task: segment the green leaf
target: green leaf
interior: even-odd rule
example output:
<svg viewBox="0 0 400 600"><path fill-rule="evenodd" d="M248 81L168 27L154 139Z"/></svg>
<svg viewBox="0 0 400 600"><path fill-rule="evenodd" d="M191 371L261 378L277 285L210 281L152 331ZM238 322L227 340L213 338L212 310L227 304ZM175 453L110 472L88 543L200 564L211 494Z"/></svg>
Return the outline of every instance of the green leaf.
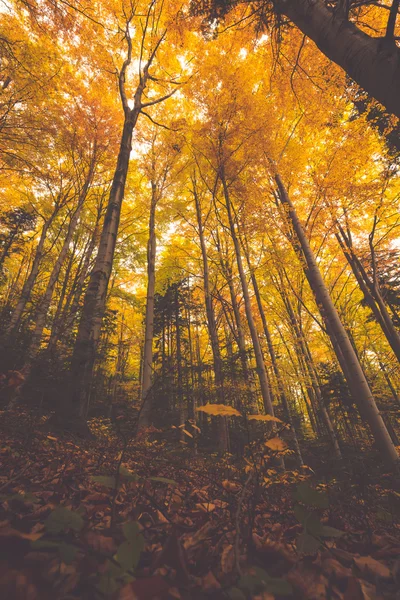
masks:
<svg viewBox="0 0 400 600"><path fill-rule="evenodd" d="M119 473L121 477L128 481L137 481L141 478L138 475L129 470L125 467L124 466L120 466Z"/></svg>
<svg viewBox="0 0 400 600"><path fill-rule="evenodd" d="M246 596L244 594L240 589L236 587L233 587L229 589L227 593L230 600L246 600Z"/></svg>
<svg viewBox="0 0 400 600"><path fill-rule="evenodd" d="M115 488L116 480L114 476L92 476L92 481L99 484L109 488L113 489Z"/></svg>
<svg viewBox="0 0 400 600"><path fill-rule="evenodd" d="M61 559L64 563L69 564L74 560L78 550L76 546L62 542L48 541L42 539L31 542L32 549L38 550L45 549L49 550L58 551Z"/></svg>
<svg viewBox="0 0 400 600"><path fill-rule="evenodd" d="M61 559L64 563L68 564L72 563L76 556L78 549L74 546L70 544L65 543L61 543L58 549Z"/></svg>
<svg viewBox="0 0 400 600"><path fill-rule="evenodd" d="M295 499L309 506L320 508L327 508L329 505L328 497L324 494L313 489L308 484L303 482L298 485L294 497Z"/></svg>
<svg viewBox="0 0 400 600"><path fill-rule="evenodd" d="M304 532L298 536L296 543L297 550L301 553L308 554L314 554L320 548L321 544L320 540L317 539L308 533Z"/></svg>
<svg viewBox="0 0 400 600"><path fill-rule="evenodd" d="M124 570L135 570L139 562L140 557L144 547L144 539L142 534L140 532L139 523L131 521L123 524L122 530L127 541L122 543L117 550L116 559Z"/></svg>
<svg viewBox="0 0 400 600"><path fill-rule="evenodd" d="M80 514L63 507L58 507L48 516L44 523L45 528L48 533L57 534L70 529L78 533L82 529L84 522Z"/></svg>
<svg viewBox="0 0 400 600"><path fill-rule="evenodd" d="M258 567L252 567L249 573L241 577L238 583L239 588L246 590L253 594L259 591L266 591L272 594L279 595L288 595L292 593L292 586L286 580L269 576L266 571Z"/></svg>
<svg viewBox="0 0 400 600"><path fill-rule="evenodd" d="M139 562L140 557L144 547L144 539L141 534L137 535L133 538L129 539L121 544L118 549L116 555L116 559L124 571L131 570L135 570ZM133 527L132 530L127 532L130 536L132 533Z"/></svg>
<svg viewBox="0 0 400 600"><path fill-rule="evenodd" d="M36 550L47 549L58 550L59 546L60 546L60 542L48 541L42 539L38 539L31 542L31 547Z"/></svg>
<svg viewBox="0 0 400 600"><path fill-rule="evenodd" d="M344 532L330 526L323 525L320 534L323 537L330 537L339 538L343 536Z"/></svg>
<svg viewBox="0 0 400 600"><path fill-rule="evenodd" d="M174 480L162 477L150 477L149 479L153 481L169 484L177 486L179 484L175 481Z"/></svg>
<svg viewBox="0 0 400 600"><path fill-rule="evenodd" d="M135 542L137 537L140 533L139 524L136 522L131 521L133 522L128 522L123 524L122 528L125 538L129 541L133 543Z"/></svg>
<svg viewBox="0 0 400 600"><path fill-rule="evenodd" d="M303 526L306 532L312 535L317 537L323 534L322 533L323 527L317 515L306 508L300 505L296 505L294 509L294 513L296 517Z"/></svg>
<svg viewBox="0 0 400 600"><path fill-rule="evenodd" d="M296 504L294 508L294 514L297 519L303 526L304 527L308 517L310 513L308 509L307 509L303 506L299 504Z"/></svg>

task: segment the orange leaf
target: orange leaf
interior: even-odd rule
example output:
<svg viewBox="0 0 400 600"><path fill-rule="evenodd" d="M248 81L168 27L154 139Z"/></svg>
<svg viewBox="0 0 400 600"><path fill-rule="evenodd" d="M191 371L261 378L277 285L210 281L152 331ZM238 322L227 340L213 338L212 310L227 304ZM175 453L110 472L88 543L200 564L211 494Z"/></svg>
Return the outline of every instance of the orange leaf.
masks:
<svg viewBox="0 0 400 600"><path fill-rule="evenodd" d="M283 451L287 449L287 445L283 440L278 437L276 437L269 440L264 445L274 451Z"/></svg>
<svg viewBox="0 0 400 600"><path fill-rule="evenodd" d="M242 416L240 412L233 408L233 407L222 404L208 404L202 407L198 407L196 410L200 412L214 416Z"/></svg>

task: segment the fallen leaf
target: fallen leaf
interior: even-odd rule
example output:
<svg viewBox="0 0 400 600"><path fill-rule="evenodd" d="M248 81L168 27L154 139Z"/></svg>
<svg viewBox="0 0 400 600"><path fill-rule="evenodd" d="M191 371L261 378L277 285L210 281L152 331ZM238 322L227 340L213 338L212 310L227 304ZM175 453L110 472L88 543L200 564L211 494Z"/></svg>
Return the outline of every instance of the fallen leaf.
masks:
<svg viewBox="0 0 400 600"><path fill-rule="evenodd" d="M242 486L239 484L238 483L227 480L223 480L222 483L223 488L227 491L236 493L237 492L241 489Z"/></svg>
<svg viewBox="0 0 400 600"><path fill-rule="evenodd" d="M353 559L355 564L360 571L364 574L370 574L377 578L386 579L391 579L391 573L388 567L384 564L378 561L370 556L361 556Z"/></svg>
<svg viewBox="0 0 400 600"><path fill-rule="evenodd" d="M232 545L228 545L224 547L224 548L221 555L221 567L222 571L226 574L231 572L233 570L234 564L234 550Z"/></svg>
<svg viewBox="0 0 400 600"><path fill-rule="evenodd" d="M202 589L205 591L209 591L214 590L221 589L221 585L215 577L212 571L209 571L202 579Z"/></svg>

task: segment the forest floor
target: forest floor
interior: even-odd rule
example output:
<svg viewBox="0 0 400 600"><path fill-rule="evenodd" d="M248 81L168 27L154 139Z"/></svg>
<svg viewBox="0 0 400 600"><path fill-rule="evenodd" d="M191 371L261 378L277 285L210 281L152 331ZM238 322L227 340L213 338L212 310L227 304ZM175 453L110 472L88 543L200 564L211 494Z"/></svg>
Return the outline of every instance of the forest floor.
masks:
<svg viewBox="0 0 400 600"><path fill-rule="evenodd" d="M195 454L193 448L147 439L136 441L118 433L109 421L98 419L90 423L96 439L80 440L69 435L49 433L44 426L45 418L23 409L0 414L1 449L0 454L0 597L6 600L110 599L114 600L181 599L303 599L362 600L400 598L400 494L392 490L389 477L375 467L371 476L358 465L345 465L321 479L309 467L277 474L271 467L252 466L231 456L221 459L215 455Z"/></svg>

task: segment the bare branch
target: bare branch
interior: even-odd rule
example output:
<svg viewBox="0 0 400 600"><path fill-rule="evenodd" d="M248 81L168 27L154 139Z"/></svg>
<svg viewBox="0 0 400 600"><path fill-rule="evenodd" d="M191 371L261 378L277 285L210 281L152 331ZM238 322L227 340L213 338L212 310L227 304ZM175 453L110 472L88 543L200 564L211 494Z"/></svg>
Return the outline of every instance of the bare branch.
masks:
<svg viewBox="0 0 400 600"><path fill-rule="evenodd" d="M166 100L175 94L178 90L178 88L176 88L166 95L152 101L147 102L141 105L141 108L144 108L158 104Z"/></svg>

